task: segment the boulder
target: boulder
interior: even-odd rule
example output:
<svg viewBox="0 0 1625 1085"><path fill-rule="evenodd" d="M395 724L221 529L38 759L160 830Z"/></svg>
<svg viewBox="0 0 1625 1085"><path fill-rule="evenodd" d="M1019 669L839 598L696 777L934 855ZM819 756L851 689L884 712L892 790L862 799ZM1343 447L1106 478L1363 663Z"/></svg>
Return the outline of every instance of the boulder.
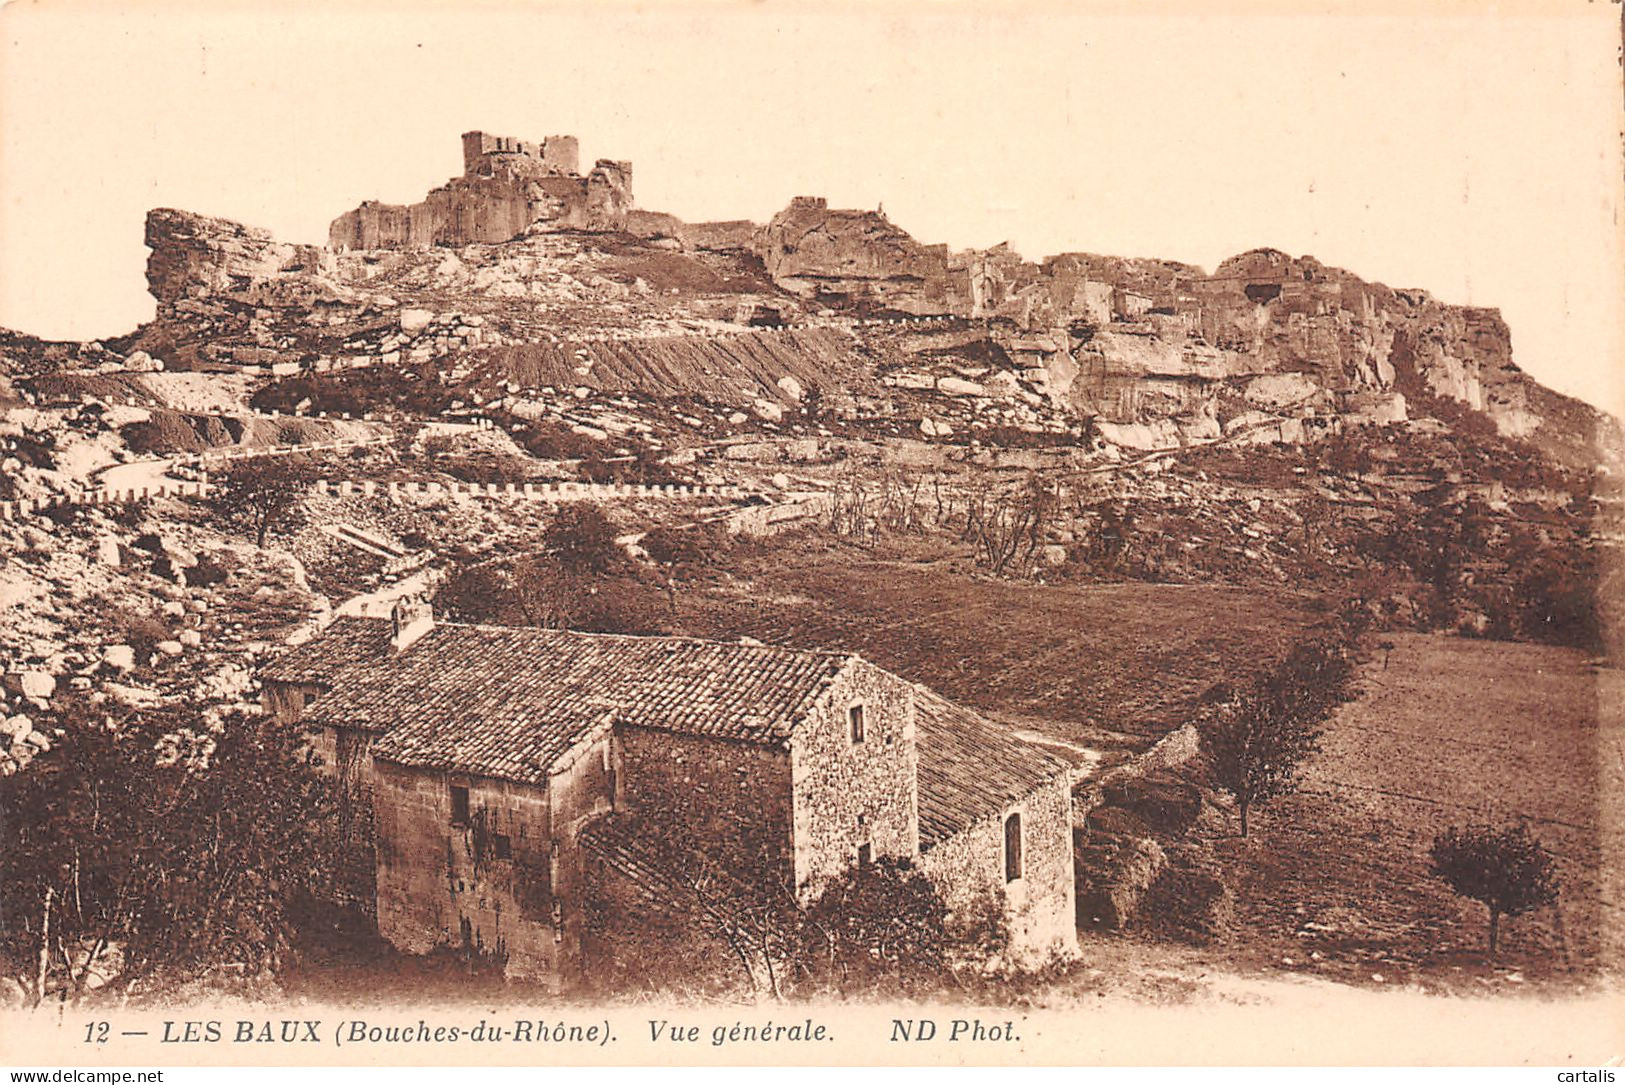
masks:
<svg viewBox="0 0 1625 1085"><path fill-rule="evenodd" d="M985 382L985 386L989 395L1004 398L1016 397L1021 392L1019 381L1015 374L1008 371L999 371L990 376Z"/></svg>
<svg viewBox="0 0 1625 1085"><path fill-rule="evenodd" d="M1142 776L1127 776L1106 785L1102 794L1107 809L1118 809L1133 814L1152 831L1161 836L1181 837L1185 835L1203 812L1203 798L1199 788L1165 771Z"/></svg>
<svg viewBox="0 0 1625 1085"><path fill-rule="evenodd" d="M155 647L160 654L171 656L176 656L181 655L184 649L182 644L177 640L167 639L157 643Z"/></svg>
<svg viewBox="0 0 1625 1085"><path fill-rule="evenodd" d="M158 372L164 370L164 363L141 350L137 350L125 358L124 367L128 371L137 373Z"/></svg>
<svg viewBox="0 0 1625 1085"><path fill-rule="evenodd" d="M102 686L107 695L118 702L135 707L145 707L159 704L162 697L155 691L147 688L108 682Z"/></svg>
<svg viewBox="0 0 1625 1085"><path fill-rule="evenodd" d="M434 320L434 315L431 311L413 308L403 308L399 314L399 325L402 332L408 335L414 335L429 325Z"/></svg>
<svg viewBox="0 0 1625 1085"><path fill-rule="evenodd" d="M110 667L120 671L129 671L135 667L135 652L132 646L122 644L108 646L103 653L103 662Z"/></svg>
<svg viewBox="0 0 1625 1085"><path fill-rule="evenodd" d="M4 681L5 688L24 697L46 700L54 693L56 686L56 678L49 673L38 670L13 671L6 675Z"/></svg>
<svg viewBox="0 0 1625 1085"><path fill-rule="evenodd" d="M1147 925L1165 937L1196 944L1227 941L1234 924L1235 903L1233 891L1223 879L1221 871L1204 860L1195 851L1174 847L1169 862L1158 874L1141 902Z"/></svg>
<svg viewBox="0 0 1625 1085"><path fill-rule="evenodd" d="M779 388L790 400L799 402L803 398L804 391L800 383L793 377L787 375L778 379L776 383Z"/></svg>
<svg viewBox="0 0 1625 1085"><path fill-rule="evenodd" d="M936 384L937 390L945 394L957 396L987 396L987 390L982 384L956 377L942 377L937 379Z"/></svg>

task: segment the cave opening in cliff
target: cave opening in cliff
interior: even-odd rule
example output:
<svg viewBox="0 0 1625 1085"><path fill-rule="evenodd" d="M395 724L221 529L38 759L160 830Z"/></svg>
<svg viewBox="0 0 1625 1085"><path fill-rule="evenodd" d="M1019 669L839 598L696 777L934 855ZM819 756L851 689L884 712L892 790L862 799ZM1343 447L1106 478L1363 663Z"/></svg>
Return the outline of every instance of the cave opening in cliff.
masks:
<svg viewBox="0 0 1625 1085"><path fill-rule="evenodd" d="M1245 286L1244 291L1247 297L1258 304L1264 304L1278 297L1283 289L1279 283L1258 283Z"/></svg>

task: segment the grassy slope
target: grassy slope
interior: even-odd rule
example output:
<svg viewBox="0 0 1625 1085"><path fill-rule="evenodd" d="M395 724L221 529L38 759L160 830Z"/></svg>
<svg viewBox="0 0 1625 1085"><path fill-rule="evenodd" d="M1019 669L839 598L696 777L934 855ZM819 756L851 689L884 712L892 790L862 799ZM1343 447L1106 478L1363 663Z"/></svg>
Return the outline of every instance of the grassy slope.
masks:
<svg viewBox="0 0 1625 1085"><path fill-rule="evenodd" d="M1232 871L1237 893L1236 957L1250 962L1364 982L1416 980L1459 990L1503 982L1516 971L1533 978L1581 974L1596 967L1620 920L1618 892L1601 886L1604 853L1625 843L1601 807L1607 768L1599 754L1602 741L1618 742L1617 720L1611 731L1599 724L1599 689L1614 676L1593 671L1578 651L1534 645L1467 640L1439 635L1399 634L1385 670L1380 651L1365 672L1361 699L1347 706L1328 726L1322 753L1310 764L1303 792L1260 811L1251 840L1226 836L1210 841ZM1564 888L1560 904L1504 924L1502 970L1487 969L1483 963L1484 908L1456 898L1426 871L1426 853L1434 833L1451 824L1504 823L1522 818L1559 859Z"/></svg>

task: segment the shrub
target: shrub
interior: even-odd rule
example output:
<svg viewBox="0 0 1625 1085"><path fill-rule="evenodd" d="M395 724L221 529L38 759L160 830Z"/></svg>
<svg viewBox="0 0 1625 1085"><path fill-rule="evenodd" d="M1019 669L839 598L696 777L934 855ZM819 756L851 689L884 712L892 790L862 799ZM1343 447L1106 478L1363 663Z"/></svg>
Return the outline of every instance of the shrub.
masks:
<svg viewBox="0 0 1625 1085"><path fill-rule="evenodd" d="M1499 917L1514 917L1556 901L1559 889L1553 856L1520 825L1497 830L1486 827L1449 828L1435 838L1429 853L1431 871L1447 883L1456 894L1484 903L1489 911L1488 952L1492 957L1497 953Z"/></svg>
<svg viewBox="0 0 1625 1085"><path fill-rule="evenodd" d="M543 541L560 564L570 571L579 574L603 575L621 563L625 555L615 541L615 528L597 504L589 502L571 502L561 506L553 520L543 532Z"/></svg>

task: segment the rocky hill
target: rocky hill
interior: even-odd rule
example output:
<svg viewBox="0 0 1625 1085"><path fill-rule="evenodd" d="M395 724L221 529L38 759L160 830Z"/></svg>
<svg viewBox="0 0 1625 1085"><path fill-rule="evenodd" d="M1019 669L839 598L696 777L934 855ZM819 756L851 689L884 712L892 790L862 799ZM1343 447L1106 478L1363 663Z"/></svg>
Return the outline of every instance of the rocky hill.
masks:
<svg viewBox="0 0 1625 1085"><path fill-rule="evenodd" d="M798 198L766 224L686 222L632 207L629 164L604 161L583 177L571 136L531 144L476 132L464 135L464 173L410 208L368 203L335 219L328 248L283 243L254 227L164 208L149 213L146 230L155 319L129 336L96 344L44 344L11 334L0 345L5 372L15 379L47 372L165 368L252 376L257 384L376 366L393 373L424 365L465 402L634 392L659 400L691 399L773 424L813 393L832 418L880 432L954 443L1000 444L1010 434L1147 451L1251 433L1291 443L1353 425L1398 423L1420 413L1459 423L1465 412L1578 468L1618 444L1618 429L1600 413L1534 383L1513 362L1510 332L1495 310L1444 305L1420 290L1392 289L1303 257L1260 249L1228 259L1212 272L1173 262L1069 253L1030 263L1006 247L959 252L919 243L880 212L830 209L822 199Z"/></svg>
<svg viewBox="0 0 1625 1085"><path fill-rule="evenodd" d="M822 199L799 197L767 223L690 223L633 206L630 164L603 160L583 175L573 136L529 143L472 131L463 137L463 173L409 207L366 203L335 218L327 247L285 243L252 226L165 208L148 213L145 236L155 319L124 336L91 343L47 343L19 333L0 333L0 400L19 410L3 434L11 493L27 496L87 483L136 451L160 453L250 441L252 412L432 418L479 412L537 432L551 425L603 444L605 456L670 455L746 438L906 440L950 450L1063 447L1103 462L1208 444L1303 444L1355 428L1420 424L1513 442L1580 474L1620 455L1615 421L1528 378L1513 361L1510 331L1495 310L1445 305L1419 290L1391 289L1313 260L1262 248L1228 259L1212 272L1177 262L1069 253L1029 262L1005 246L964 252L918 242L879 211L830 209Z"/></svg>

